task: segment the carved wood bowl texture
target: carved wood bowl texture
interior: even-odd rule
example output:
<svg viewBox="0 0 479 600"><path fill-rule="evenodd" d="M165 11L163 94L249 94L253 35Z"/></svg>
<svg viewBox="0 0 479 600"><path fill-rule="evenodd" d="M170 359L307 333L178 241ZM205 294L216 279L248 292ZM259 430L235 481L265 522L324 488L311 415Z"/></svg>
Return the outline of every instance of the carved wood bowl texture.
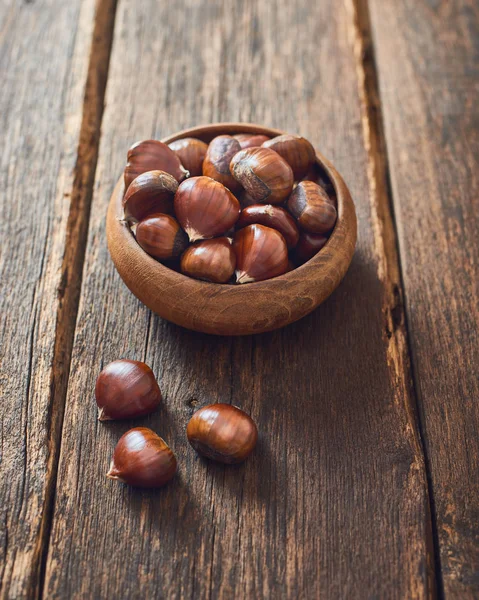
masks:
<svg viewBox="0 0 479 600"><path fill-rule="evenodd" d="M124 193L123 175L119 180L112 194L107 215L107 241L112 260L124 282L137 298L158 315L185 328L216 335L245 335L265 332L283 327L305 316L330 296L342 280L351 262L356 242L357 228L355 209L349 190L341 177L334 168L321 154L317 152L317 160L330 177L337 195L338 220L327 243L319 253L305 264L281 276L269 280L239 285L215 284L192 279L165 266L146 254L137 243L129 228L121 220L123 215L122 200ZM176 133L162 140L166 144L184 137L195 137L207 142L219 134L259 133L273 137L285 132L252 124L238 123L219 123L190 129Z"/></svg>

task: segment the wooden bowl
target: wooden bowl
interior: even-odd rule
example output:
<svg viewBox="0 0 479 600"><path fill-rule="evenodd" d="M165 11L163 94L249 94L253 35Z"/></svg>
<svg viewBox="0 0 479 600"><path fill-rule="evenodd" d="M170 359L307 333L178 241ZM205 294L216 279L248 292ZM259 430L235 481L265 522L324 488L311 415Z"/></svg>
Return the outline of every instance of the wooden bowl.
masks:
<svg viewBox="0 0 479 600"><path fill-rule="evenodd" d="M298 268L278 277L264 281L238 285L215 284L192 279L161 264L144 252L137 243L129 228L123 222L122 198L124 194L123 175L119 180L112 194L107 215L107 237L110 254L118 272L130 290L149 308L162 317L186 328L211 334L224 335L243 335L261 333L285 326L303 317L312 311L332 293L342 280L351 262L356 242L357 228L355 209L349 192L342 178L326 159L317 153L318 162L328 174L336 190L338 206L338 219L330 238L322 250L308 262ZM208 142L219 134L258 133L274 137L284 132L252 124L236 123L219 123L181 131L162 140L167 144L184 137L194 137Z"/></svg>

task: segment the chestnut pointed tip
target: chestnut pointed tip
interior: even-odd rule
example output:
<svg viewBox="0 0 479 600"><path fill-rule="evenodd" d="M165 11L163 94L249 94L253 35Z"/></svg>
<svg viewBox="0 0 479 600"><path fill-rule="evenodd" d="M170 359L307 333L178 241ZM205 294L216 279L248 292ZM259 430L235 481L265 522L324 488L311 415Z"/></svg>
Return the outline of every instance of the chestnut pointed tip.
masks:
<svg viewBox="0 0 479 600"><path fill-rule="evenodd" d="M199 232L191 228L186 228L185 231L191 243L201 240L205 239L203 235Z"/></svg>
<svg viewBox="0 0 479 600"><path fill-rule="evenodd" d="M112 420L112 418L106 414L104 409L103 407L98 409L98 420L102 422Z"/></svg>
<svg viewBox="0 0 479 600"><path fill-rule="evenodd" d="M106 477L113 480L124 482L124 481L119 475L118 471L115 466L113 461L111 461L109 469L107 473L106 472Z"/></svg>
<svg viewBox="0 0 479 600"><path fill-rule="evenodd" d="M255 281L255 279L243 271L237 271L236 273L237 283L241 284L253 282Z"/></svg>
<svg viewBox="0 0 479 600"><path fill-rule="evenodd" d="M137 221L133 220L127 216L125 215L121 218L119 218L117 219L120 224L126 227L131 227L136 225L137 223Z"/></svg>

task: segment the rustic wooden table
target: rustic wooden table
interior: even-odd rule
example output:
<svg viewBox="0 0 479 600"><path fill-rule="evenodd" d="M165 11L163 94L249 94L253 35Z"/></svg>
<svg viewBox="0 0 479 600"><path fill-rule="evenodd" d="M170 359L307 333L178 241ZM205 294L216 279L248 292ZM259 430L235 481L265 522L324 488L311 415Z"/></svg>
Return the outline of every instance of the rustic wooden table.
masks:
<svg viewBox="0 0 479 600"><path fill-rule="evenodd" d="M479 186L479 5L473 0L275 0L180 0L173 2L149 0L3 0L0 6L1 239L1 364L0 597L5 598L378 598L479 597L479 334L478 330ZM324 305L299 323L271 334L244 338L217 338L185 331L152 315L125 287L113 267L105 244L105 213L112 187L123 167L127 147L137 139L161 136L198 123L235 120L261 123L306 135L337 166L351 189L359 218L359 240L353 264L342 285ZM161 491L142 493L104 478L115 442L134 422L98 424L93 396L95 378L103 365L119 356L146 360L158 375L166 398L161 411L141 421L169 439L181 464L177 479ZM258 450L243 466L228 468L200 460L185 442L184 427L197 406L216 401L233 402L252 414L261 432Z"/></svg>

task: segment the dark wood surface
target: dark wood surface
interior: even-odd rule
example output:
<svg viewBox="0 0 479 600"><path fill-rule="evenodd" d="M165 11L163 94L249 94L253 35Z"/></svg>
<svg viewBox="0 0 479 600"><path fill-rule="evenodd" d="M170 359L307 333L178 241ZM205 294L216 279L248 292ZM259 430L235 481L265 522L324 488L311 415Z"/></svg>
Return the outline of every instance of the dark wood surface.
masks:
<svg viewBox="0 0 479 600"><path fill-rule="evenodd" d="M109 0L7 2L0 6L1 121L4 144L2 156L1 294L0 597L117 598L476 598L479 592L477 348L478 111L477 102L478 11L473 2L351 0L318 2L187 0L176 2ZM185 127L216 121L250 121L305 135L336 166L350 188L358 214L358 245L351 268L337 291L311 315L277 332L241 338L217 337L186 331L155 316L127 290L113 266L106 247L105 220L109 197L125 163L126 149L137 139L165 136ZM199 459L186 442L185 426L196 408L211 402L231 402L251 413L260 431L258 450L243 465L227 467ZM98 423L93 395L95 379L104 364L121 357L145 360L158 376L165 399L159 412L137 421ZM169 442L179 459L179 476L165 488L154 492L133 490L104 477L117 439L132 425L149 425Z"/></svg>
<svg viewBox="0 0 479 600"><path fill-rule="evenodd" d="M81 208L87 200L85 185L89 176L95 140L83 138L87 125L93 128L96 114L95 102L84 111L85 94L90 92L89 59L94 27L94 0L82 0L21 3L7 0L0 5L0 71L3 75L0 90L0 122L2 142L0 184L1 189L0 310L1 349L0 354L0 595L9 599L39 595L42 565L50 532L50 520L62 419L80 280L79 273L84 252L80 239L86 232L87 220Z"/></svg>
<svg viewBox="0 0 479 600"><path fill-rule="evenodd" d="M479 380L477 373L479 362L479 110L478 94L479 68L479 5L468 1L421 3L406 1L391 3L374 0L370 3L390 168L392 194L396 218L415 379L433 500L436 542L440 576L446 597L477 598L479 594ZM389 66L396 58L404 68L392 70Z"/></svg>

